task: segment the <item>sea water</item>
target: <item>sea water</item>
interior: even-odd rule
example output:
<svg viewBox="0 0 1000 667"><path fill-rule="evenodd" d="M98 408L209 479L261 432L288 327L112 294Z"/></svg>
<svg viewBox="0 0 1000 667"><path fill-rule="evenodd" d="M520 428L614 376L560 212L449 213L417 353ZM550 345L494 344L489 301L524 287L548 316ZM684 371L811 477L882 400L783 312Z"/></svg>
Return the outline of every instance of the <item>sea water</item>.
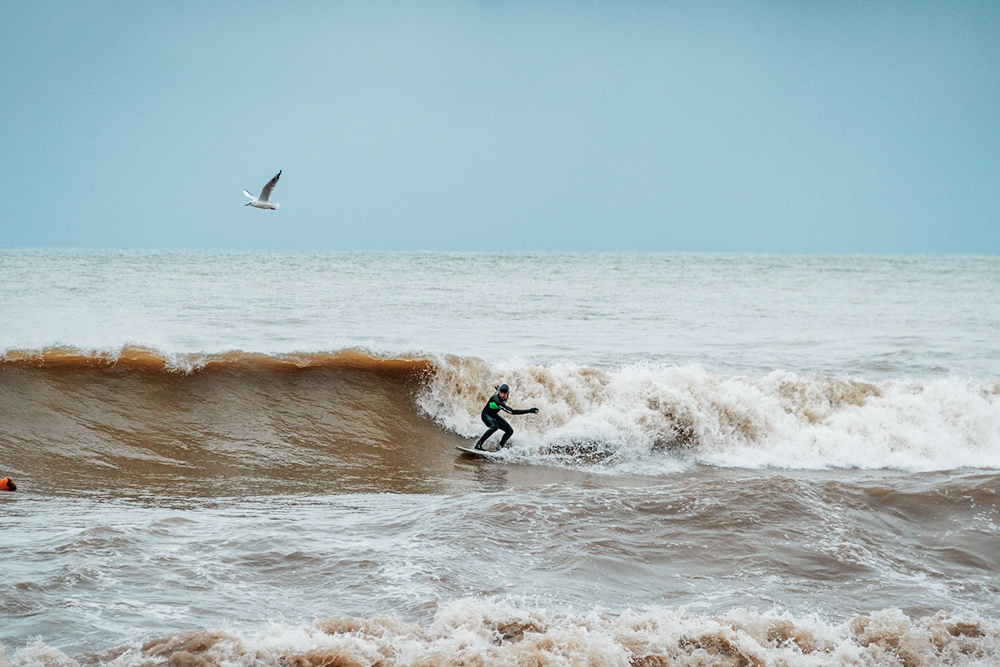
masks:
<svg viewBox="0 0 1000 667"><path fill-rule="evenodd" d="M268 253L0 250L0 473L16 480L20 490L0 496L0 644L13 665L92 664L545 664L995 664L1000 658L1000 349L1000 260L993 257L849 257L635 254ZM511 404L540 414L509 417L516 434L502 464L465 459L455 450L484 431L478 412L499 382L511 384Z"/></svg>

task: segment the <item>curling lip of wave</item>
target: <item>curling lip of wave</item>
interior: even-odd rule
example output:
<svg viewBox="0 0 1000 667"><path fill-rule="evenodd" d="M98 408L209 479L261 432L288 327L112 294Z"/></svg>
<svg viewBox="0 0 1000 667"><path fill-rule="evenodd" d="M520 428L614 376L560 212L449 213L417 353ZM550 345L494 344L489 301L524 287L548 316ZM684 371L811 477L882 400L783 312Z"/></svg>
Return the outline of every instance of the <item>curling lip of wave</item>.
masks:
<svg viewBox="0 0 1000 667"><path fill-rule="evenodd" d="M419 357L381 357L360 349L347 349L331 352L270 354L235 350L218 353L189 353L165 354L155 350L138 346L127 346L117 350L104 351L100 350L90 351L72 347L52 347L41 350L9 350L0 357L0 367L81 370L89 369L127 371L147 371L173 373L224 372L276 372L318 369L377 372L396 375L425 374L433 370L434 364L430 359Z"/></svg>

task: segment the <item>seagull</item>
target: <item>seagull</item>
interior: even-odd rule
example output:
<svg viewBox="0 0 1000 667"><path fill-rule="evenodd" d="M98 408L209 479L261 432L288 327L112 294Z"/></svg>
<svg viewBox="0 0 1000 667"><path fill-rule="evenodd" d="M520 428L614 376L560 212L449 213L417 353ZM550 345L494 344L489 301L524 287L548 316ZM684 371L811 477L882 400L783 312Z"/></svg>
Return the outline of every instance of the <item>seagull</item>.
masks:
<svg viewBox="0 0 1000 667"><path fill-rule="evenodd" d="M262 209L276 210L280 207L278 203L271 204L269 201L270 196L282 172L279 170L278 174L268 181L262 190L260 196L256 197L246 190L243 190L244 195L252 200L244 205Z"/></svg>

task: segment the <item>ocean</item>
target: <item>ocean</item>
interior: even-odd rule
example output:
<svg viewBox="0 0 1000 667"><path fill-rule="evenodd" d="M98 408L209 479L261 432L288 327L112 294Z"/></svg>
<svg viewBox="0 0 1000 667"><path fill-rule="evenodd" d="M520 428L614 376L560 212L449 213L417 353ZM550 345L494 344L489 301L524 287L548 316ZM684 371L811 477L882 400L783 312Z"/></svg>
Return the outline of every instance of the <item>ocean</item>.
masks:
<svg viewBox="0 0 1000 667"><path fill-rule="evenodd" d="M859 666L998 665L1000 656L1000 258L964 256L818 256L675 254L286 253L82 250L0 250L0 475L14 479L19 490L0 494L0 667L324 667L412 665ZM510 405L540 412L508 417L516 432L499 462L460 456L485 429L478 414L499 383L511 385Z"/></svg>

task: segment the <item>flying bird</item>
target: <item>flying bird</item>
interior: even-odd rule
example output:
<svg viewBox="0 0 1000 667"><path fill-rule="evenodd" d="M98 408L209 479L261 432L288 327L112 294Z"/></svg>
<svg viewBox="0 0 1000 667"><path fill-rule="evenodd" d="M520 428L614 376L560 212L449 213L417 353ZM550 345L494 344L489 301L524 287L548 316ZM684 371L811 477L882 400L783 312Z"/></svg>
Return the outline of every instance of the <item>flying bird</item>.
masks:
<svg viewBox="0 0 1000 667"><path fill-rule="evenodd" d="M280 207L278 203L269 203L270 196L282 172L279 170L278 174L268 181L262 190L260 196L256 197L246 190L243 190L244 195L252 200L244 205L262 209L276 210Z"/></svg>

